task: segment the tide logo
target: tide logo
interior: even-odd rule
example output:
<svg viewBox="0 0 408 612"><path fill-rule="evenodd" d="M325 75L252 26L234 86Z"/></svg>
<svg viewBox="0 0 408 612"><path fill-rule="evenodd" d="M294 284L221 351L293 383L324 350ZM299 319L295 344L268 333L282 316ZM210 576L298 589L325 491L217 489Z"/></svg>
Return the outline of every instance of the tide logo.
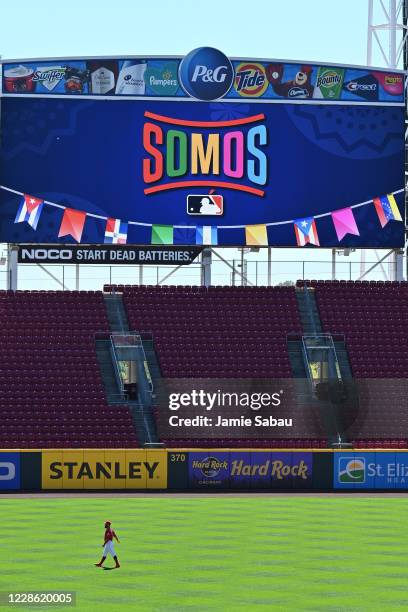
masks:
<svg viewBox="0 0 408 612"><path fill-rule="evenodd" d="M143 179L146 186L143 192L147 195L167 190L194 187L223 188L241 191L262 197L265 190L258 188L267 184L268 172L267 158L264 148L269 142L264 113L232 120L218 121L194 121L168 117L145 111L146 120L143 129L143 145L146 155L143 160ZM248 185L248 182L257 186Z"/></svg>
<svg viewBox="0 0 408 612"><path fill-rule="evenodd" d="M234 84L235 89L242 97L258 97L262 96L268 87L268 83L264 67L258 63L242 63L237 66Z"/></svg>

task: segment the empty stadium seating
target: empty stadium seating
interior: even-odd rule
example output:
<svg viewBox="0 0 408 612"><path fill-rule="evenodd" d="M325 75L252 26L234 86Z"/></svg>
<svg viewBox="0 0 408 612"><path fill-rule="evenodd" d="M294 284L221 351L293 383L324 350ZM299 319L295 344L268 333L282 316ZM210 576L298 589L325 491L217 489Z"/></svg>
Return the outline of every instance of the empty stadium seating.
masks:
<svg viewBox="0 0 408 612"><path fill-rule="evenodd" d="M324 331L344 335L353 374L359 384L360 406L358 415L350 426L349 434L354 440L357 447L369 447L376 446L390 448L406 446L408 434L408 282L344 282L308 281L307 285L314 288L319 312Z"/></svg>
<svg viewBox="0 0 408 612"><path fill-rule="evenodd" d="M0 296L0 313L2 324L0 331L0 448L92 448L137 447L138 442L131 414L127 407L107 405L95 348L95 333L106 334L110 331L102 292L1 291ZM287 348L287 335L299 338L303 332L294 287L159 287L143 286L108 286L107 291L121 291L131 330L152 332L162 375L168 378L293 378ZM360 403L357 414L348 414L348 436L356 448L406 448L408 436L408 283L390 283L306 281L306 285L313 288L323 330L345 339L353 375L358 385ZM292 408L296 415L296 425L289 439L276 433L273 439L233 439L227 435L222 439L163 439L168 447L195 447L318 448L327 445L317 412L293 399ZM298 283L298 292L304 285L303 281Z"/></svg>
<svg viewBox="0 0 408 612"><path fill-rule="evenodd" d="M141 286L123 288L124 301L131 329L153 332L163 377L261 378L265 377L290 378L292 374L286 344L286 336L290 333L302 334L294 287L263 288L227 287L172 287Z"/></svg>
<svg viewBox="0 0 408 612"><path fill-rule="evenodd" d="M133 447L138 445L131 415L127 407L119 406L107 406L95 350L95 332L109 333L109 329L102 292L57 292L1 291L0 296L0 314L2 325L0 332L0 448L90 447Z"/></svg>
<svg viewBox="0 0 408 612"><path fill-rule="evenodd" d="M303 333L294 287L223 287L147 286L106 286L107 291L117 290L123 293L123 299L131 329L152 333L162 375L167 378L256 378L285 379L293 377L287 346L287 335L292 334L299 336ZM318 417L308 406L300 405L294 393L292 398L287 400L295 423L290 443L301 447L312 446L313 440L325 440L325 435ZM265 447L272 444L272 439L238 441L226 436L224 440L188 440L191 446L243 446ZM165 440L166 445L180 447L186 444L186 440ZM275 445L281 447L288 446L289 441L274 440ZM159 424L160 413L155 416Z"/></svg>

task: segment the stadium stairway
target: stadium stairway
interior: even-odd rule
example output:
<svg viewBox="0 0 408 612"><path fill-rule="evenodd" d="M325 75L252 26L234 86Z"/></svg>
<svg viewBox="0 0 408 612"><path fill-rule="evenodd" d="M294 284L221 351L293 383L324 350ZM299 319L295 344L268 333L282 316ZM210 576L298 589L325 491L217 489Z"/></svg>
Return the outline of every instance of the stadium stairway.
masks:
<svg viewBox="0 0 408 612"><path fill-rule="evenodd" d="M156 444L158 441L154 416L150 402L144 401L144 394L140 393L138 401L132 401L120 396L120 390L117 382L111 349L111 342L107 339L98 339L96 342L96 351L108 403L122 403L126 405L131 412L133 420L141 446L152 444ZM104 293L104 299L109 325L111 332L125 332L130 330L127 315L123 304L122 295L115 293ZM139 388L144 383L139 380ZM149 359L148 357L148 364L150 369ZM146 349L145 344L143 344L145 351Z"/></svg>
<svg viewBox="0 0 408 612"><path fill-rule="evenodd" d="M320 318L314 293L306 286L301 287L297 287L296 295L300 317L304 334L318 334L323 332L322 324Z"/></svg>
<svg viewBox="0 0 408 612"><path fill-rule="evenodd" d="M113 293L108 294L104 293L104 298L107 314L109 324L112 332L120 332L129 331L129 326L127 317L123 303L122 296L121 294Z"/></svg>
<svg viewBox="0 0 408 612"><path fill-rule="evenodd" d="M327 434L329 447L341 439L343 443L347 442L344 430L341 408L329 400L318 399L311 396L309 384L306 386L299 380L298 396L301 402L318 408L321 421ZM304 335L312 335L324 333L314 289L299 281L296 291L297 302ZM288 340L288 350L294 377L295 379L307 379L307 373L303 355L301 340ZM346 346L344 340L333 338L334 345L342 379L346 381L352 379L352 372Z"/></svg>
<svg viewBox="0 0 408 612"><path fill-rule="evenodd" d="M100 368L103 383L108 404L113 404L120 403L120 390L118 386L111 354L110 346L111 346L110 340L106 339L96 339L96 352L97 358Z"/></svg>
<svg viewBox="0 0 408 612"><path fill-rule="evenodd" d="M318 308L315 294L315 290L305 285L297 286L296 294L299 311L304 334L318 334L325 333L323 327ZM352 371L346 345L344 341L334 337L333 340L340 368L341 375L343 379L352 379ZM292 367L294 371L294 376L298 378L299 372L298 358L296 358L293 363ZM301 354L301 344L299 341L298 346ZM303 376L307 375L303 366ZM295 353L295 348L292 346L292 352Z"/></svg>

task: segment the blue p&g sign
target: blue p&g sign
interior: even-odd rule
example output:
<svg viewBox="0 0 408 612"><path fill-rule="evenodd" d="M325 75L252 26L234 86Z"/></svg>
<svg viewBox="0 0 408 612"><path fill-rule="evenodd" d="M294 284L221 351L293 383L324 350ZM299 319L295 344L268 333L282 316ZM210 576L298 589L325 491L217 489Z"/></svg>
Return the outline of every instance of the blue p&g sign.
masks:
<svg viewBox="0 0 408 612"><path fill-rule="evenodd" d="M209 47L202 47L192 51L184 57L180 64L179 71L179 79L183 89L187 94L196 99L206 101L219 99L226 95L232 86L234 78L234 70L231 62L225 54L215 48Z"/></svg>

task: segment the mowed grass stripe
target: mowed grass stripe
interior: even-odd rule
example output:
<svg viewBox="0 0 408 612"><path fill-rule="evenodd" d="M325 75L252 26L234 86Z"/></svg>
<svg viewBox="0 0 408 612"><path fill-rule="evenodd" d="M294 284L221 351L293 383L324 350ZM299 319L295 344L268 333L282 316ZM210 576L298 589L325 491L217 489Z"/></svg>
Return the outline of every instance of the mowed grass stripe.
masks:
<svg viewBox="0 0 408 612"><path fill-rule="evenodd" d="M408 606L408 560L405 530L408 498L278 497L169 498L74 498L0 499L0 519L5 527L3 534L4 571L0 571L0 590L77 590L77 610L205 611L210 610L329 610L343 611L402 610ZM92 565L100 558L103 528L105 519L111 519L123 543L116 548L123 567L117 571L104 571Z"/></svg>

